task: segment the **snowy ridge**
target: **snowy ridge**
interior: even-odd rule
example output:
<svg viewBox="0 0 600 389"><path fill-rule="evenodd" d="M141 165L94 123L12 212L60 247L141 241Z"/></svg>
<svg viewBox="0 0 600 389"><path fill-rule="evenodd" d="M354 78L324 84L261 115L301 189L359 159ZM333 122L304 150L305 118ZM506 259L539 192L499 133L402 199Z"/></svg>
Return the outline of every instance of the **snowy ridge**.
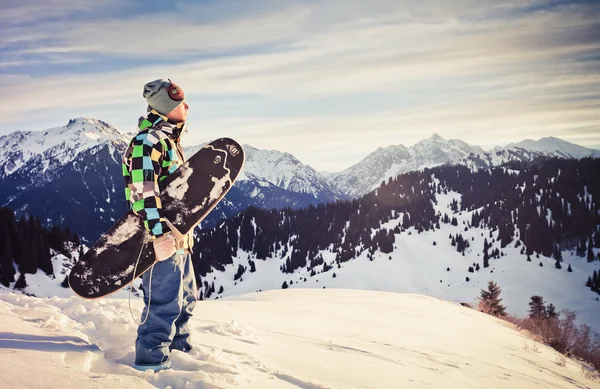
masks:
<svg viewBox="0 0 600 389"><path fill-rule="evenodd" d="M460 160L459 163L467 166L472 170L485 169L515 161L523 162L532 161L537 158L546 157L552 157L570 159L579 159L588 157L595 158L600 158L600 150L589 149L554 137L545 137L536 141L529 139L516 143L512 143L503 147L496 147L491 151L475 155L471 155Z"/></svg>
<svg viewBox="0 0 600 389"><path fill-rule="evenodd" d="M0 137L0 179L10 175L35 157L39 157L39 163L43 164L45 170L56 165L62 166L70 162L82 152L108 142L118 145L122 147L129 141L130 135L124 134L116 128L102 121L88 118L71 119L66 126L53 128L43 131L19 131Z"/></svg>
<svg viewBox="0 0 600 389"><path fill-rule="evenodd" d="M315 289L275 291L199 303L189 324L192 335L192 352L185 354L175 350L171 355L172 369L158 373L138 372L133 367L137 326L129 312L127 300L117 298L86 300L74 297L42 299L8 293L0 293L0 331L3 335L0 344L10 353L10 357L0 359L0 371L4 388L46 388L59 381L62 387L109 388L169 388L330 389L353 388L387 389L392 388L503 388L561 389L594 388L598 385L589 366L577 360L565 359L552 349L527 338L495 318L456 304L420 295L344 290ZM133 302L136 321L141 317L142 299Z"/></svg>
<svg viewBox="0 0 600 389"><path fill-rule="evenodd" d="M510 144L502 148L498 147L493 150L496 151L504 150L523 151L528 151L537 154L549 157L555 157L579 159L587 157L592 157L596 158L600 157L600 150L589 149L560 139L555 137L545 137L536 141L529 139L527 139L518 143Z"/></svg>
<svg viewBox="0 0 600 389"><path fill-rule="evenodd" d="M318 172L311 167L302 163L291 154L274 150L264 150L255 148L247 144L243 145L246 156L244 167L237 180L239 184L246 180L243 186L249 188L246 194L251 198L255 198L265 195L263 188L279 188L291 192L310 195L321 202L332 201L347 197ZM185 147L184 152L188 159L207 143Z"/></svg>
<svg viewBox="0 0 600 389"><path fill-rule="evenodd" d="M351 197L357 197L376 189L382 182L400 174L437 166L449 162L457 161L471 154L477 154L485 152L478 146L471 146L461 140L447 140L436 134L423 140L408 148L403 145L394 145L383 148L379 148L358 163L339 173L330 174L327 180Z"/></svg>
<svg viewBox="0 0 600 389"><path fill-rule="evenodd" d="M260 150L248 145L244 145L247 155L244 170L241 174L239 180L252 179L259 181L264 181L289 191L300 193L308 193L319 199L325 199L332 200L345 197L344 195L332 187L322 175L309 166L303 164L291 154L274 150Z"/></svg>

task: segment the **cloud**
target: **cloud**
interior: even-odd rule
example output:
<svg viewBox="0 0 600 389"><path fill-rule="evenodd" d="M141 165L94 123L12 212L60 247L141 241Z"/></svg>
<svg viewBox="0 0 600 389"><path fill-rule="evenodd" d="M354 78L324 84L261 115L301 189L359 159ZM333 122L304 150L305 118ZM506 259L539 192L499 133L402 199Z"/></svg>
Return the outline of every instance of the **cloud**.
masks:
<svg viewBox="0 0 600 389"><path fill-rule="evenodd" d="M65 18L75 14L86 15L97 15L98 11L103 9L112 8L119 4L128 0L96 0L92 2L84 0L3 0L3 10L0 14L0 22L12 25L15 25L55 18Z"/></svg>
<svg viewBox="0 0 600 389"><path fill-rule="evenodd" d="M31 117L81 116L80 112L105 113L118 124L129 122L140 113L142 84L152 79L169 77L184 87L192 106L192 116L207 137L225 131L247 139L250 144L301 153L306 151L315 159L333 142L342 142L356 153L393 143L413 143L434 132L485 146L522 139L524 134L544 134L582 139L586 144L598 144L598 107L600 103L600 23L596 19L600 5L544 1L434 1L423 4L411 2L317 1L304 2L263 0L249 8L246 2L179 2L175 9L152 13L73 20L51 19L32 28L25 23L12 25L0 39L0 47L8 48L0 60L0 69L7 70L0 80L4 93L13 97L0 106L1 125L4 129ZM48 64L43 73L27 72L27 66L38 66ZM567 131L573 128L592 128L585 136ZM68 62L77 71L65 73L60 71ZM344 159L323 163L343 165ZM82 12L75 6L71 12Z"/></svg>

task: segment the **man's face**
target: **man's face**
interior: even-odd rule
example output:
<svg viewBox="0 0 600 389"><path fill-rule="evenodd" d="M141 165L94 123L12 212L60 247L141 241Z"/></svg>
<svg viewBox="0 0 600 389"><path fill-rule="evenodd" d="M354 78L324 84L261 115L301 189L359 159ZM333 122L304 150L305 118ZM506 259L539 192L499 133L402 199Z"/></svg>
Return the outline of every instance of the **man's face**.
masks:
<svg viewBox="0 0 600 389"><path fill-rule="evenodd" d="M177 123L184 122L188 121L187 120L189 106L185 101L180 104L167 115L168 119L169 119Z"/></svg>

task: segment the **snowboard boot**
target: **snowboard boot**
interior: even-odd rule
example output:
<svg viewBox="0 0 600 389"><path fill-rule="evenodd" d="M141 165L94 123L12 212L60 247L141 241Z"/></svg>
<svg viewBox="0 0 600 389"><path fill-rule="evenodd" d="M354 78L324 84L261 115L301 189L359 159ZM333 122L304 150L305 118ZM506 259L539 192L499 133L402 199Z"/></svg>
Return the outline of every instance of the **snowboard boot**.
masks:
<svg viewBox="0 0 600 389"><path fill-rule="evenodd" d="M153 364L149 365L141 364L134 364L134 368L139 371L145 371L152 370L156 373L161 371L170 369L171 367L171 362L172 361L168 360L167 361L159 364Z"/></svg>

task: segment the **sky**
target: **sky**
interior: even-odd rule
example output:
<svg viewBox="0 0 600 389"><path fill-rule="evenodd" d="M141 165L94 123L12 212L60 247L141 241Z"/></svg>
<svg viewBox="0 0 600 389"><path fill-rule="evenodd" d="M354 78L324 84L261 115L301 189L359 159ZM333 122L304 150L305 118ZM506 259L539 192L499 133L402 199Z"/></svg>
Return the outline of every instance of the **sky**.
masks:
<svg viewBox="0 0 600 389"><path fill-rule="evenodd" d="M419 2L404 0L199 0L195 1L121 0L2 0L0 28L0 136L19 130L39 130L66 125L70 118L83 117L101 119L126 132L133 131L147 105L142 96L143 85L150 80L169 78L184 89L190 109L188 132L183 142L191 145L226 136L259 148L286 151L320 171L341 171L379 147L395 144L411 145L436 133L448 139L456 138L486 148L550 135L591 148L600 148L600 1L528 0L434 0Z"/></svg>

